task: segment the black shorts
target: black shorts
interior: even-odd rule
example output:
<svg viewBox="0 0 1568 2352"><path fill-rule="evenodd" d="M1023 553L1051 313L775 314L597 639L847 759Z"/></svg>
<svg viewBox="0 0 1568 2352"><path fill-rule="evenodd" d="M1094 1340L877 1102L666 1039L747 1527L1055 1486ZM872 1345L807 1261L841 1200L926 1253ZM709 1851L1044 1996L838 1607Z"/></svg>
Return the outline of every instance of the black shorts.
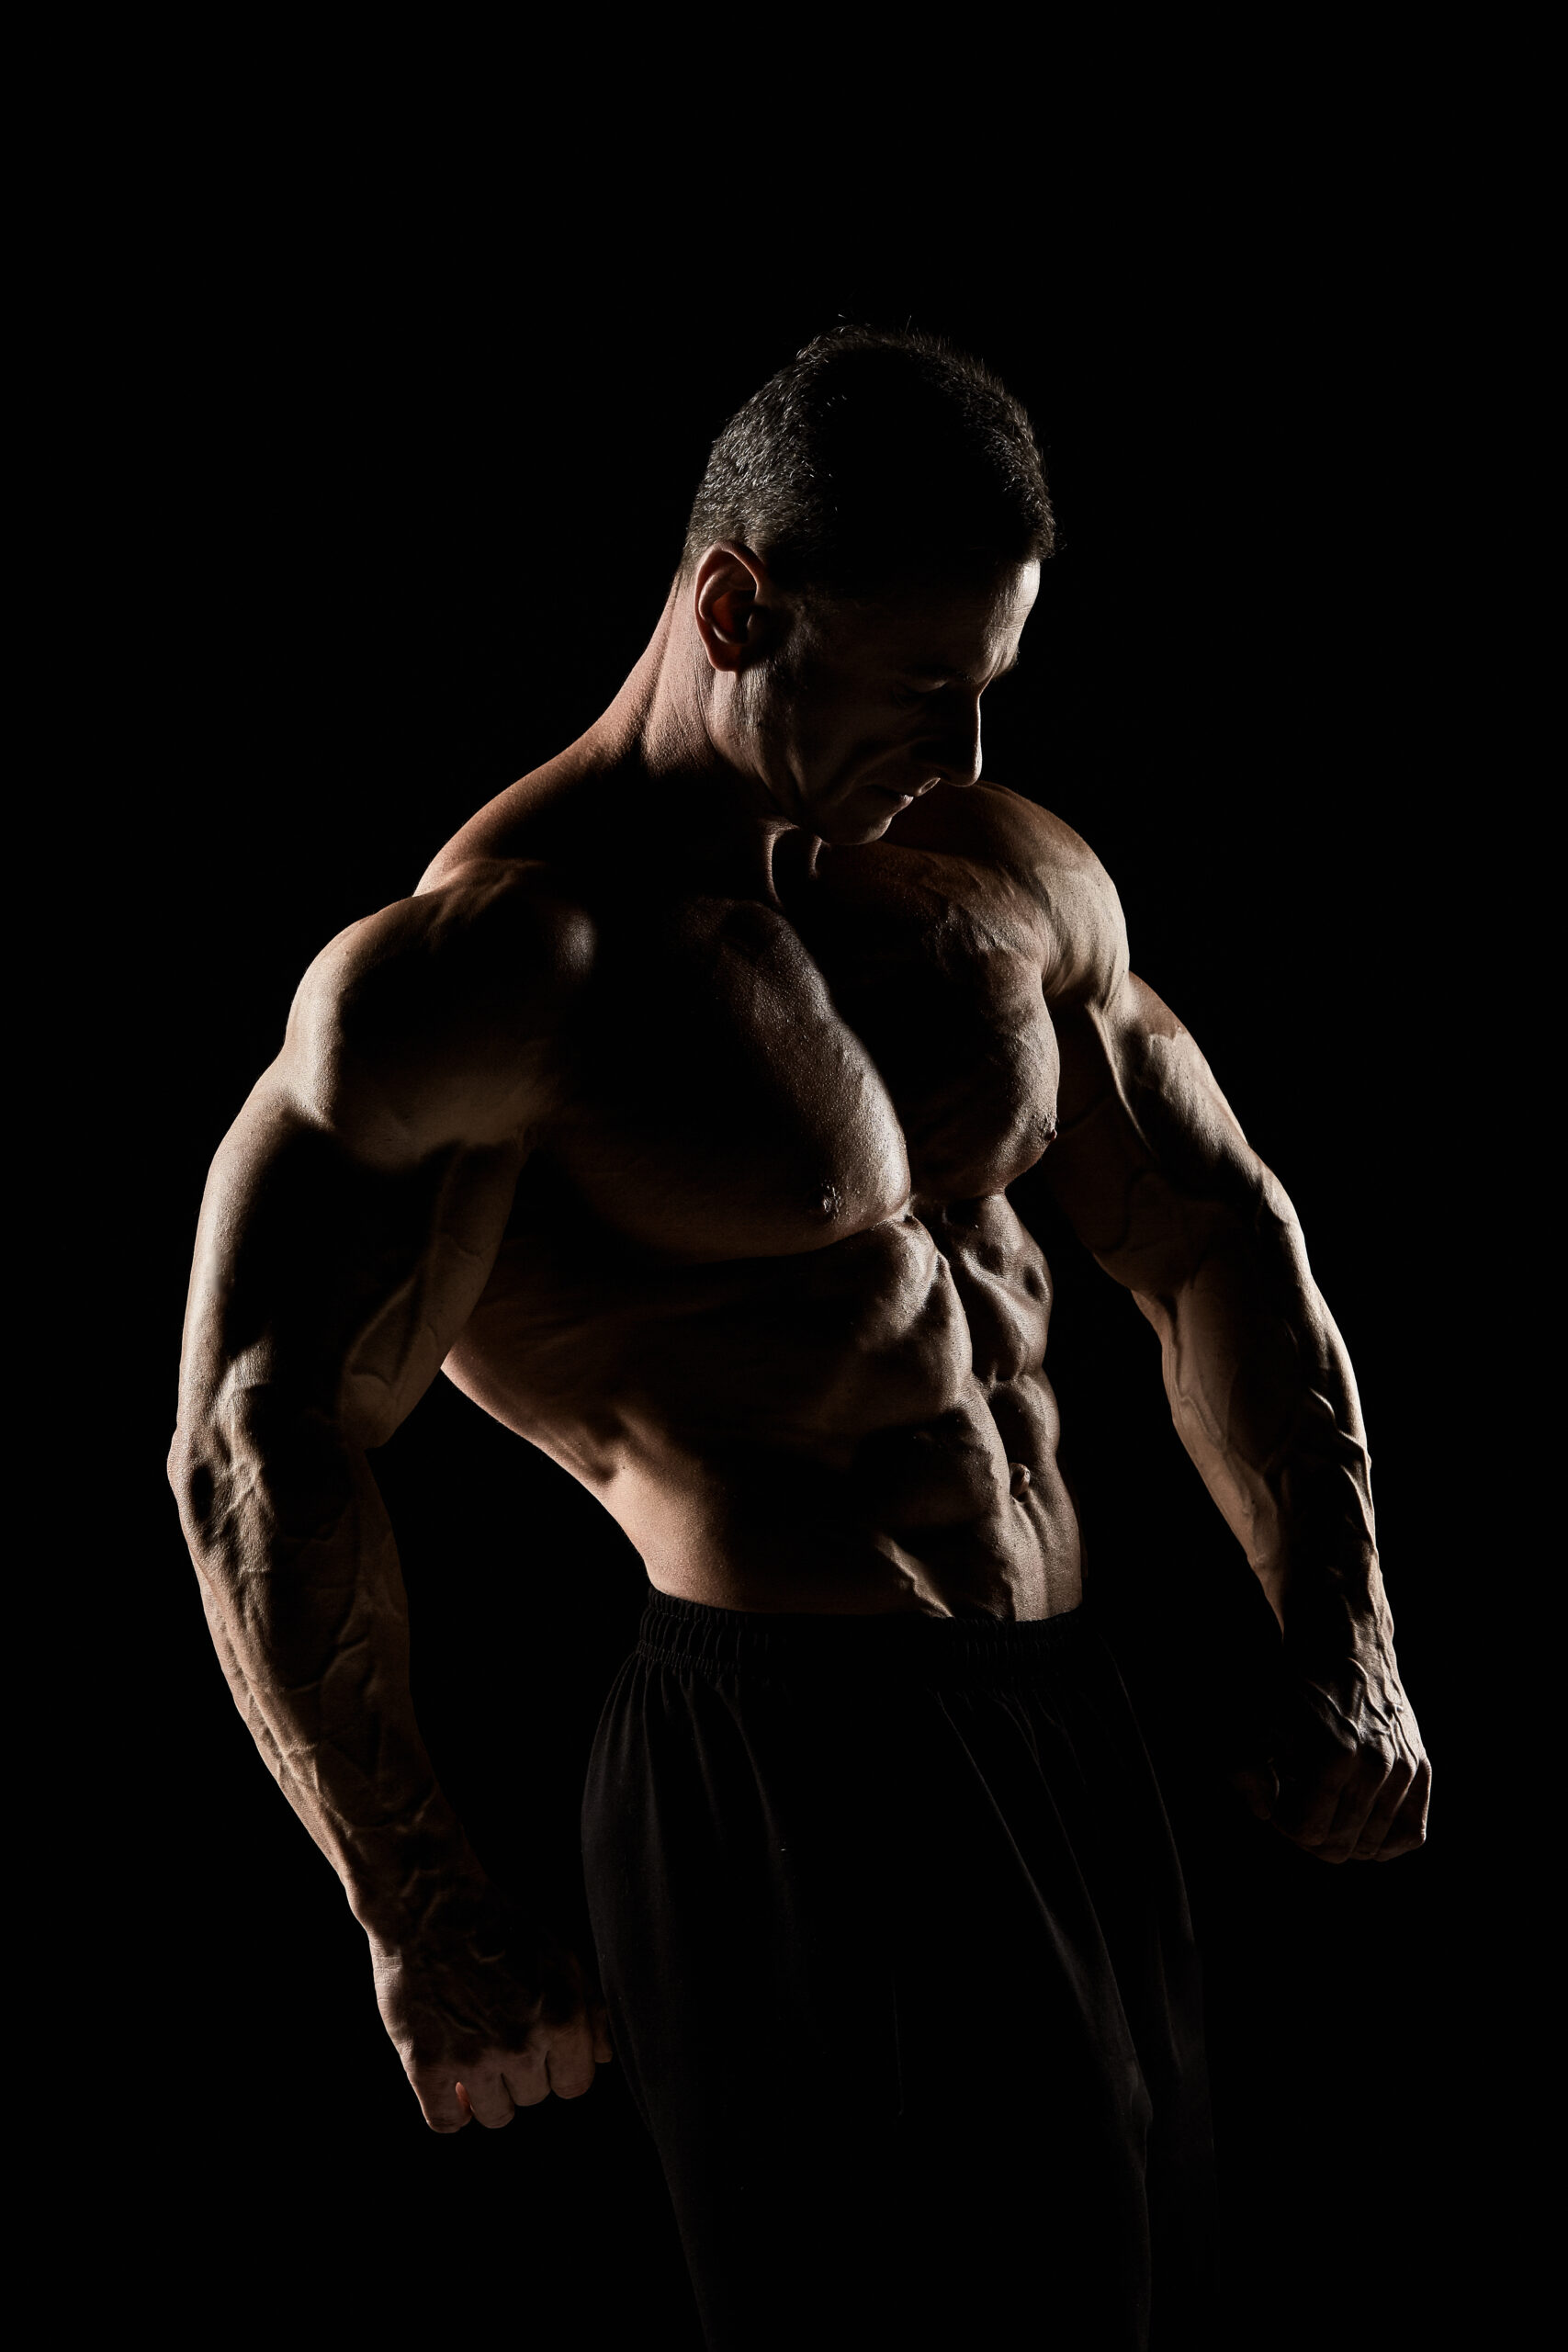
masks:
<svg viewBox="0 0 1568 2352"><path fill-rule="evenodd" d="M1021 1626L965 1618L768 1616L716 1610L651 1594L637 1647L607 1697L592 1755L581 1818L587 1893L616 2054L662 2162L707 2338L721 2352L829 2344L1072 2346L1105 2352L1205 2344L1212 2290L1212 2152L1197 1962L1179 1865L1150 1764L1114 1660L1082 1611Z"/></svg>

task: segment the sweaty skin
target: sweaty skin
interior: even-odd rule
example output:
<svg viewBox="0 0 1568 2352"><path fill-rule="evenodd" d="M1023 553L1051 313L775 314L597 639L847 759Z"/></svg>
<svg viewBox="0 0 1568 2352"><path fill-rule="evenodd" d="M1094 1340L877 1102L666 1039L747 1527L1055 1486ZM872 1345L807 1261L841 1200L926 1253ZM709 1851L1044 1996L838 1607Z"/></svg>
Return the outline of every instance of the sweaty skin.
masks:
<svg viewBox="0 0 1568 2352"><path fill-rule="evenodd" d="M823 609L779 589L754 550L726 544L675 583L652 643L608 712L572 747L485 807L438 856L412 895L343 933L306 974L284 1042L215 1159L198 1228L172 1470L219 1654L260 1747L368 1931L381 2011L432 2126L506 2122L519 2104L584 2091L610 2049L601 2001L580 1961L491 1888L434 1776L409 1702L404 1603L393 1538L368 1464L439 1372L578 1477L625 1529L660 1590L731 1610L1043 1618L1082 1596L1079 1527L1056 1464L1057 1411L1044 1368L1051 1276L1008 1191L1033 1168L1086 1245L1157 1329L1175 1426L1280 1619L1286 1679L1271 1754L1244 1778L1255 1811L1324 1860L1388 1859L1422 1843L1430 1771L1395 1669L1354 1378L1283 1190L1256 1156L1182 1024L1131 971L1117 895L1090 850L1063 822L979 775L979 697L1014 658L1038 582L1033 565L973 588L918 582L875 605Z"/></svg>

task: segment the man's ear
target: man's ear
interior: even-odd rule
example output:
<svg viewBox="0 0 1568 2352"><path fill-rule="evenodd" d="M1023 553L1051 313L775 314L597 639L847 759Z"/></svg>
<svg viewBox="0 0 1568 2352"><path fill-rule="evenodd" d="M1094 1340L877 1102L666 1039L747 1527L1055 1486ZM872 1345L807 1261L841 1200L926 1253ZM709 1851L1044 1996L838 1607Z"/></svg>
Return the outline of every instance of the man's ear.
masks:
<svg viewBox="0 0 1568 2352"><path fill-rule="evenodd" d="M705 650L715 671L739 672L775 647L784 617L764 561L739 543L719 543L709 548L698 567L694 586L694 619Z"/></svg>

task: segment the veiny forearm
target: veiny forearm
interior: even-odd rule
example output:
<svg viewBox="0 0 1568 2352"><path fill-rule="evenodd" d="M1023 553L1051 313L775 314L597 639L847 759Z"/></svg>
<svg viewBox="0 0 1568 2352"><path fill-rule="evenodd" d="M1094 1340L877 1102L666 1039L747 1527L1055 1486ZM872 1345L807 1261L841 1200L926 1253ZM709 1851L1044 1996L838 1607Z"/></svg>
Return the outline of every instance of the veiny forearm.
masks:
<svg viewBox="0 0 1568 2352"><path fill-rule="evenodd" d="M1160 1291L1136 1290L1137 1304L1160 1335L1166 1388L1178 1432L1288 1632L1387 1632L1387 1612L1379 1575L1368 1451L1354 1377L1344 1343L1309 1272L1299 1225L1272 1182L1251 1219L1215 1216L1201 1256L1184 1280Z"/></svg>
<svg viewBox="0 0 1568 2352"><path fill-rule="evenodd" d="M459 1824L439 1788L414 1719L408 1678L406 1605L391 1529L367 1460L317 1417L288 1410L253 1390L235 1412L210 1411L177 1439L172 1470L214 1641L236 1702L278 1783L342 1880L355 1915L378 1944L405 1944L480 1875Z"/></svg>

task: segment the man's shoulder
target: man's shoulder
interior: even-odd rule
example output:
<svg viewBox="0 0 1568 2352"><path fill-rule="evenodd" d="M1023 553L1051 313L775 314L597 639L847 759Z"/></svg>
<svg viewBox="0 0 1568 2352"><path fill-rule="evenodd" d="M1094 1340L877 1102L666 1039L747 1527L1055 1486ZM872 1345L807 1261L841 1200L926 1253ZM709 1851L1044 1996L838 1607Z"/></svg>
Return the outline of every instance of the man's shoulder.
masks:
<svg viewBox="0 0 1568 2352"><path fill-rule="evenodd" d="M559 872L540 859L474 855L423 881L413 893L350 926L325 947L307 976L306 987L331 1001L343 1019L381 1023L401 1012L423 1023L480 1014L546 1012L584 971L592 951L592 922Z"/></svg>
<svg viewBox="0 0 1568 2352"><path fill-rule="evenodd" d="M973 787L939 789L897 822L890 837L913 846L929 846L1006 878L1040 920L1046 995L1053 1001L1086 1001L1111 995L1127 967L1125 927L1118 894L1108 872L1089 844L1064 820L1024 796L988 779Z"/></svg>
<svg viewBox="0 0 1568 2352"><path fill-rule="evenodd" d="M350 925L323 949L305 974L292 1008L279 1074L311 1116L360 1143L385 1128L387 1142L496 1139L516 1125L523 1096L538 1086L542 1055L592 965L594 925L556 871L540 860L471 856L423 881L415 893Z"/></svg>

